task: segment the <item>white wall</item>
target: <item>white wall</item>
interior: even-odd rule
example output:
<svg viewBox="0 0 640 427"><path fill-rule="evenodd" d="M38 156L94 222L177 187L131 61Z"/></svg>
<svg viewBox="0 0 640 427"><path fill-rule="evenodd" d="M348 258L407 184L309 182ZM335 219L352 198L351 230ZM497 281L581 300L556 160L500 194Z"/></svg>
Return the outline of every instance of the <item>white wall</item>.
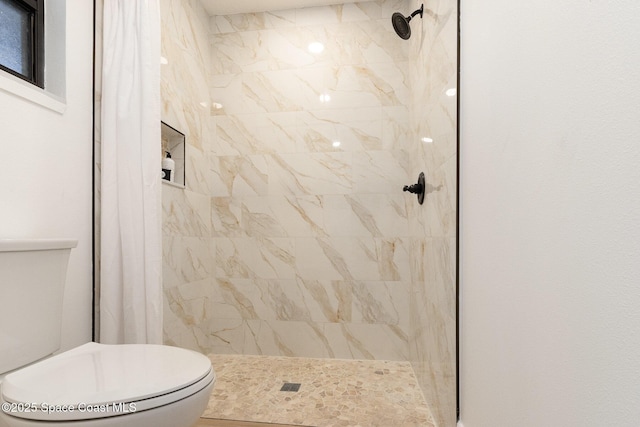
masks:
<svg viewBox="0 0 640 427"><path fill-rule="evenodd" d="M93 2L82 0L67 0L66 14L66 65L67 71L66 108L63 115L0 89L0 238L68 237L79 239L78 247L72 251L68 273L63 322L63 350L91 340L91 236L92 92Z"/></svg>
<svg viewBox="0 0 640 427"><path fill-rule="evenodd" d="M587 1L523 0L491 0L476 2L462 0L461 9L461 345L461 417L465 427L635 426L640 423L640 208L640 5L636 0Z"/></svg>

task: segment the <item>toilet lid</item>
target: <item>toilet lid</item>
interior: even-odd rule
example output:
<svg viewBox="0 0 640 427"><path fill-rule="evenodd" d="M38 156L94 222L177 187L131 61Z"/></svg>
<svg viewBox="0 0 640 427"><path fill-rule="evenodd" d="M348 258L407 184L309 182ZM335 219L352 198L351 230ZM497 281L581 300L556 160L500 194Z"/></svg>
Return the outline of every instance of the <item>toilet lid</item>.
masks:
<svg viewBox="0 0 640 427"><path fill-rule="evenodd" d="M15 410L9 413L19 417L33 419L62 420L100 418L125 414L168 404L188 396L202 389L215 379L210 360L202 354L176 347L143 344L111 345L89 343L52 357L6 376L1 385L3 401L14 405ZM27 407L34 410L25 411Z"/></svg>

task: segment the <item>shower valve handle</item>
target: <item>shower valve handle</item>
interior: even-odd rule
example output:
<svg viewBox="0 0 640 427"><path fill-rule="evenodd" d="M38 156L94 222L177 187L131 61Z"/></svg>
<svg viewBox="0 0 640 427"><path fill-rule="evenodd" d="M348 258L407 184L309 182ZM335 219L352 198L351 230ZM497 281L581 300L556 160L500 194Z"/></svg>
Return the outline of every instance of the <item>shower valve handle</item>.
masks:
<svg viewBox="0 0 640 427"><path fill-rule="evenodd" d="M417 183L409 186L405 185L403 188L403 191L407 191L414 194L419 194L423 192L423 187L421 184Z"/></svg>
<svg viewBox="0 0 640 427"><path fill-rule="evenodd" d="M402 188L404 192L409 192L417 195L419 204L423 204L425 192L425 177L423 172L421 172L418 178L418 183L410 185L406 185Z"/></svg>

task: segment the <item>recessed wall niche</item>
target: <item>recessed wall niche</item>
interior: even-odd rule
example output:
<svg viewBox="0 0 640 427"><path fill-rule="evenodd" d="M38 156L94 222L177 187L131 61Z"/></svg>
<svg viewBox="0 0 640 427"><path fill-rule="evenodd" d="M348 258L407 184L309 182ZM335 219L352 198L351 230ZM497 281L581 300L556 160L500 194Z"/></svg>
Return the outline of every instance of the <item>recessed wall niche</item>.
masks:
<svg viewBox="0 0 640 427"><path fill-rule="evenodd" d="M168 152L174 163L174 167L171 173L171 179L168 179L163 172L163 183L183 188L185 188L185 135L173 127L164 122L161 122L162 160L166 158Z"/></svg>

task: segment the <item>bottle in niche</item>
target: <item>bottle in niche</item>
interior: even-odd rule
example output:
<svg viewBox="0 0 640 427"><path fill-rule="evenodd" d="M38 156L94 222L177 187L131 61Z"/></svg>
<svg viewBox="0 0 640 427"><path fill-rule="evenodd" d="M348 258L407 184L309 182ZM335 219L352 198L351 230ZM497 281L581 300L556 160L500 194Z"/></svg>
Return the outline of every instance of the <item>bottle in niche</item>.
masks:
<svg viewBox="0 0 640 427"><path fill-rule="evenodd" d="M166 157L162 161L162 178L168 181L173 182L174 178L173 172L175 167L175 161L171 157L170 152L166 151L165 153Z"/></svg>

